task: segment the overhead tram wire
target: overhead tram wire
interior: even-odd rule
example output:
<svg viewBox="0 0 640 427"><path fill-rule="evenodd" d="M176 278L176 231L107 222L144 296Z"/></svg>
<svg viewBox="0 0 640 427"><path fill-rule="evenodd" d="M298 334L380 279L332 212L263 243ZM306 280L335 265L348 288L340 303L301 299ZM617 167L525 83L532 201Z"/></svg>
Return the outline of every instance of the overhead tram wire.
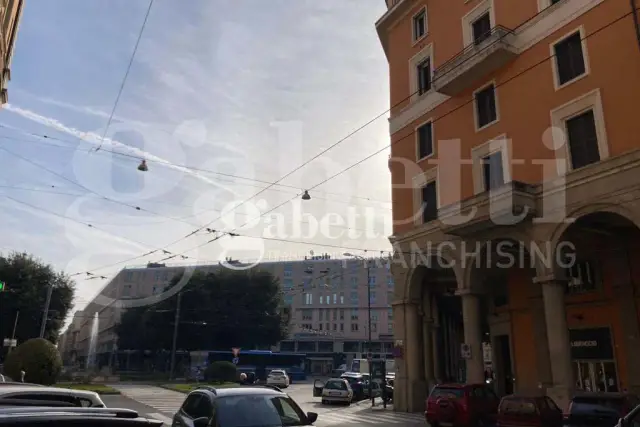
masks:
<svg viewBox="0 0 640 427"><path fill-rule="evenodd" d="M344 173L383 151L392 146L409 137L414 137L413 133L399 139L380 150L379 150L326 179L310 188L313 189ZM539 66L549 60L555 57L555 54L552 54L530 66L508 79L500 83L496 88L511 82ZM634 11L625 13L625 14L611 21L583 37L582 41L597 34L621 21L631 15ZM473 98L459 106L452 109L435 118L433 122L440 120L449 115L457 111L461 108L474 102ZM185 239L197 233L200 229L165 246L167 247ZM273 211L275 208L261 214L261 217ZM288 201L277 206L276 208L282 206L295 198L293 198ZM219 239L219 237L204 244L205 245ZM238 234L232 233L228 234L233 237ZM317 246L327 246L321 244L313 243ZM200 245L191 249L193 250L204 245ZM242 203L249 202L249 198ZM305 162L304 165L310 162Z"/></svg>
<svg viewBox="0 0 640 427"><path fill-rule="evenodd" d="M99 146L95 150L96 152L101 149L113 119L127 80L135 58L143 34L152 8L155 0L149 0L149 4L145 14L143 22L141 27L131 56L122 81L115 101L100 142Z"/></svg>
<svg viewBox="0 0 640 427"><path fill-rule="evenodd" d="M273 184L274 182L232 174L180 164L175 164L168 161L163 161L150 159L146 159L147 164L156 164L164 166L172 166L198 172L206 173L234 179L244 180L249 182L220 181L241 185L256 187L260 187L263 185ZM44 141L38 141L13 137L8 135L0 135L0 139L12 140L44 145L45 146L80 152L85 152L87 150L72 146L52 144ZM325 191L318 191L318 193L330 196L350 198L372 202L387 205L392 202L363 196L359 196ZM39 134L31 132L21 131L27 135L46 140L53 140L69 144L75 144L76 142L65 139L55 137L45 134ZM99 152L112 154L139 161L140 156L103 148ZM274 187L280 187L299 191L303 191L303 188L281 183L277 183ZM327 199L326 200L339 203L351 203L345 200ZM270 191L279 191L275 188L271 188ZM0 128L5 128L1 123Z"/></svg>

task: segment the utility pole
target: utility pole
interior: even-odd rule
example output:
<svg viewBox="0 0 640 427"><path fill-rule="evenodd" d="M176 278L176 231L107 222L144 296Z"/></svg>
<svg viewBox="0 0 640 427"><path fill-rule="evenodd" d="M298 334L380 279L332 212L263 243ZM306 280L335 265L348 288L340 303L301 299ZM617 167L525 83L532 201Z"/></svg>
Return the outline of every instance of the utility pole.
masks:
<svg viewBox="0 0 640 427"><path fill-rule="evenodd" d="M366 265L367 279L367 286L368 308L368 351L367 357L369 364L369 368L371 371L371 366L372 360L371 356L372 340L372 331L371 324L372 320L371 311L371 287L370 264L369 260L365 260ZM371 403L372 407L375 406L375 399L372 388L373 379L371 376L372 372L370 372L369 390L369 394L371 399Z"/></svg>
<svg viewBox="0 0 640 427"><path fill-rule="evenodd" d="M177 299L177 306L175 315L174 326L173 338L171 355L170 370L170 380L174 380L174 374L176 354L177 341L179 328L179 322L180 316L182 295L182 291L179 291Z"/></svg>
<svg viewBox="0 0 640 427"><path fill-rule="evenodd" d="M49 309L53 290L53 283L50 283L47 291L47 295L43 314L40 332L40 338L44 338L45 331L48 318Z"/></svg>

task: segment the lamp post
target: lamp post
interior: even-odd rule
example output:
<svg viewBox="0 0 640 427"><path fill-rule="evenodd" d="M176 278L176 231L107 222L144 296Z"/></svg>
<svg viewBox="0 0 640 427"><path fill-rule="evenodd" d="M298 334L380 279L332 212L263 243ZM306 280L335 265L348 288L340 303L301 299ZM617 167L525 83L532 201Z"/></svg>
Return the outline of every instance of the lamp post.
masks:
<svg viewBox="0 0 640 427"><path fill-rule="evenodd" d="M362 256L356 255L347 252L343 254L346 257L350 257L362 260L365 263L367 275L367 295L368 303L367 301L368 323L367 330L368 334L367 353L367 359L369 363L369 370L371 371L371 364L372 360L371 355L372 342L371 315L371 295L370 272L370 264L368 260ZM370 378L368 387L371 400L372 408L375 404L375 399L372 392L372 384L373 378ZM371 373L369 371L370 377Z"/></svg>

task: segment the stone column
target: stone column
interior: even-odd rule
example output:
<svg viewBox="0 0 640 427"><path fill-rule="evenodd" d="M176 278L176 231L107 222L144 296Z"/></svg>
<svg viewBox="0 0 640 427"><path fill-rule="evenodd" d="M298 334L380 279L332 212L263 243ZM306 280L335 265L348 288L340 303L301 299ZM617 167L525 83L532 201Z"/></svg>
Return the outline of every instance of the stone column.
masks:
<svg viewBox="0 0 640 427"><path fill-rule="evenodd" d="M441 328L439 312L438 307L434 300L434 304L432 306L432 316L433 320L432 329L432 346L433 364L435 383L439 383L443 382L443 374L442 367L440 361L439 352L440 348L438 339L438 335Z"/></svg>
<svg viewBox="0 0 640 427"><path fill-rule="evenodd" d="M408 384L408 395L407 408L409 412L424 411L424 403L426 396L426 386L424 380L423 364L421 359L422 353L422 334L421 321L418 308L419 302L409 302L404 305L404 311L406 326L406 338L405 342L406 354L405 354L407 370Z"/></svg>
<svg viewBox="0 0 640 427"><path fill-rule="evenodd" d="M423 296L423 300L422 304L423 308L422 328L423 334L422 338L423 346L423 363L424 377L428 393L435 384L435 379L433 345L433 325L431 297L430 293L425 292Z"/></svg>
<svg viewBox="0 0 640 427"><path fill-rule="evenodd" d="M546 278L536 278L536 282L541 282L543 298L549 350L549 358L551 362L551 370L553 381L553 386L547 390L547 394L554 399L561 409L567 409L575 383L571 358L569 334L566 316L565 303L565 283L552 277Z"/></svg>
<svg viewBox="0 0 640 427"><path fill-rule="evenodd" d="M461 293L462 303L464 334L465 343L471 347L471 358L466 360L466 376L467 383L484 383L484 368L482 346L482 335L480 305L480 296L469 292Z"/></svg>

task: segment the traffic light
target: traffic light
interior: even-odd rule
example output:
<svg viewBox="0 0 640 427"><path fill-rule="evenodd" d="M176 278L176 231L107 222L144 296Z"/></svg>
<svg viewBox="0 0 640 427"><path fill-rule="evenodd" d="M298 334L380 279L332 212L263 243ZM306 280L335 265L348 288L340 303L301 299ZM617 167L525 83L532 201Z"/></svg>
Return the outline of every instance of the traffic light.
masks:
<svg viewBox="0 0 640 427"><path fill-rule="evenodd" d="M0 281L0 292L2 292L6 290L6 284L2 281Z"/></svg>

